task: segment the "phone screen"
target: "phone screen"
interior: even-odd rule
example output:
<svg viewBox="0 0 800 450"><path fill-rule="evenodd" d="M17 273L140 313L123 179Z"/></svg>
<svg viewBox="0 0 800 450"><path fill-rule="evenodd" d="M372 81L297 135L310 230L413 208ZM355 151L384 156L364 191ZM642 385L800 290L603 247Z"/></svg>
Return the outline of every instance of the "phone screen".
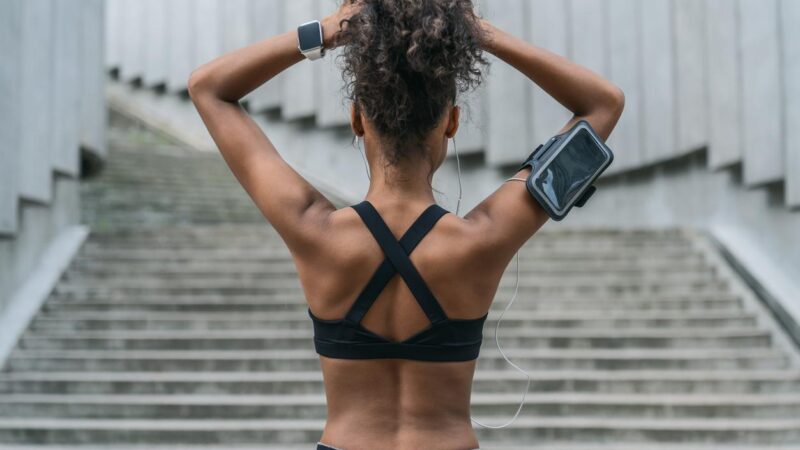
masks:
<svg viewBox="0 0 800 450"><path fill-rule="evenodd" d="M534 184L549 200L555 210L563 210L573 201L578 193L592 178L608 159L587 130L581 129L572 138L545 167L538 178L534 180Z"/></svg>

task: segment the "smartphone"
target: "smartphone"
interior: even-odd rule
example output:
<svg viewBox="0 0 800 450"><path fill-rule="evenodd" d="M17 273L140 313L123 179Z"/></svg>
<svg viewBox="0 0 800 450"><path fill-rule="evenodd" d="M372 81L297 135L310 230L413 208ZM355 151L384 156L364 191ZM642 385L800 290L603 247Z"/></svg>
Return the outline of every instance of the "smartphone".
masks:
<svg viewBox="0 0 800 450"><path fill-rule="evenodd" d="M568 131L552 138L540 149L534 157L533 169L527 179L526 185L529 192L541 205L552 219L562 220L574 206L582 206L595 191L594 182L609 166L613 160L613 153L585 120L580 120Z"/></svg>

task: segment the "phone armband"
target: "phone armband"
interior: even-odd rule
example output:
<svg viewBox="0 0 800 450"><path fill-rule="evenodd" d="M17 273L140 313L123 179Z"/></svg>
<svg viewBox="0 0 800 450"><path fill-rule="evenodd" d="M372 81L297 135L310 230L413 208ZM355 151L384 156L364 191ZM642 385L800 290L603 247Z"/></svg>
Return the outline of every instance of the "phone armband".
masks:
<svg viewBox="0 0 800 450"><path fill-rule="evenodd" d="M582 208L597 189L593 184L613 161L613 152L596 133L587 121L581 119L567 132L557 135L535 149L520 167L519 171L530 165L531 171L526 180L526 186L529 192L551 218L558 221L563 219L575 205Z"/></svg>

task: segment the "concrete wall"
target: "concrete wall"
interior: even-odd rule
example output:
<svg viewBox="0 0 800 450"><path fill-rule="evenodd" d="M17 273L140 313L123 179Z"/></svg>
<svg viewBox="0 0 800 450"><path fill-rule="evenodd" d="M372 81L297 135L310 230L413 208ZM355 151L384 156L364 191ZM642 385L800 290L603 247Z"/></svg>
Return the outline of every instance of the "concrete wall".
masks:
<svg viewBox="0 0 800 450"><path fill-rule="evenodd" d="M710 169L742 162L747 185L786 183L786 206L800 207L800 181L799 132L788 124L800 118L800 100L797 23L800 7L792 0L498 0L476 1L480 13L511 33L581 63L620 85L627 94L627 110L609 144L618 152L617 162L608 170L610 175L674 159L708 146ZM329 0L300 0L289 2L274 0L198 0L192 3L127 0L108 0L108 66L118 68L124 80L139 78L146 85L167 84L171 90L182 91L192 68L228 50L283 31L334 10L336 2ZM467 113L457 140L462 153L482 153L488 167L512 165L559 129L571 114L521 74L493 58L494 63L484 86L461 99ZM347 126L347 105L342 101L340 75L334 53L320 63L296 65L247 99L253 112L279 107L284 120L312 118L318 127ZM148 33L139 32L146 24Z"/></svg>
<svg viewBox="0 0 800 450"><path fill-rule="evenodd" d="M104 65L105 5L103 0L84 0L77 2L54 0L0 0L0 98L4 98L0 105L0 316L5 302L37 263L42 252L57 235L71 225L78 223L78 182L82 150L102 159L106 151L105 69Z"/></svg>
<svg viewBox="0 0 800 450"><path fill-rule="evenodd" d="M31 274L31 270L40 263L41 257L48 246L61 232L78 223L80 219L79 196L79 180L66 176L58 175L53 178L52 184L53 188L51 202L44 204L22 200L18 209L18 219L19 229L13 237L0 237L0 318L5 311L7 301L11 295Z"/></svg>

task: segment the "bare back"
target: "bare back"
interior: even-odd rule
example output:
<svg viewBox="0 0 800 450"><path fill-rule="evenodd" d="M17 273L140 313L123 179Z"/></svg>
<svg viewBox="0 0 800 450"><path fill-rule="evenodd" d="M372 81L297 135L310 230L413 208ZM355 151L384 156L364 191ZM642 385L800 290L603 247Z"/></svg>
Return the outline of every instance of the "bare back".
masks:
<svg viewBox="0 0 800 450"><path fill-rule="evenodd" d="M328 407L327 423L321 440L330 445L343 447L348 450L391 448L411 449L416 448L471 449L479 447L470 420L470 395L476 361L434 362L399 359L337 359L320 356ZM468 222L453 214L446 214L410 254L411 260L449 317L455 319L475 319L487 314L505 266L488 268L478 253L475 236ZM329 239L313 261L297 262L301 280L311 311L320 319L339 319L344 316L385 255L353 209L343 208L331 214ZM428 327L430 323L401 276L395 273L360 323L366 328L393 341L401 341ZM421 211L385 211L379 212L395 236L402 235Z"/></svg>

